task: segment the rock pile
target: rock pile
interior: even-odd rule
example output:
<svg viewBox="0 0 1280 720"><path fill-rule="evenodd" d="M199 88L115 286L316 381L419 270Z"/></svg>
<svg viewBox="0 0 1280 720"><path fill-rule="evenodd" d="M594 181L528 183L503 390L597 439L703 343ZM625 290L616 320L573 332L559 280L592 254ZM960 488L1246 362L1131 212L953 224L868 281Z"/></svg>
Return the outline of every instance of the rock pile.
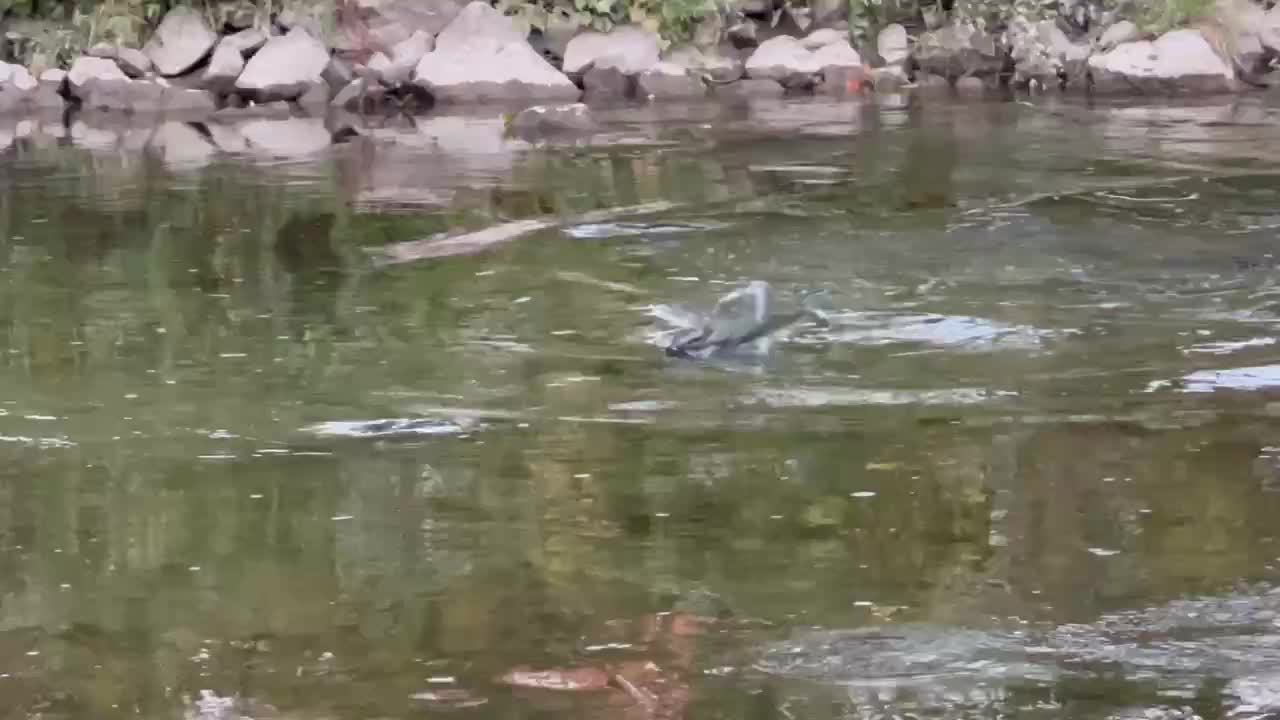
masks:
<svg viewBox="0 0 1280 720"><path fill-rule="evenodd" d="M314 22L282 13L267 30L229 23L215 30L201 13L179 5L168 13L141 49L98 44L62 70L52 70L35 77L22 66L0 63L0 113L55 109L69 103L88 110L125 113L224 113L238 116L317 115L330 107L365 112L391 103L422 108L434 103L535 103L613 100L689 100L711 95L729 99L773 97L799 93L858 94L869 88L979 94L1000 86L1034 90L1153 95L1221 93L1271 84L1272 67L1280 56L1280 7L1268 10L1253 0L1218 0L1212 16L1195 26L1149 37L1134 23L1109 17L1090 24L1067 19L1033 21L1017 16L996 34L953 19L943 21L914 37L901 25L887 25L865 47L855 48L840 14L814 10L801 27L762 29L749 21L726 28L724 43L666 47L655 33L639 25L623 25L607 33L584 31L555 41L554 53L541 35L536 50L526 32L484 0L386 0L339 5L337 37L322 38Z"/></svg>

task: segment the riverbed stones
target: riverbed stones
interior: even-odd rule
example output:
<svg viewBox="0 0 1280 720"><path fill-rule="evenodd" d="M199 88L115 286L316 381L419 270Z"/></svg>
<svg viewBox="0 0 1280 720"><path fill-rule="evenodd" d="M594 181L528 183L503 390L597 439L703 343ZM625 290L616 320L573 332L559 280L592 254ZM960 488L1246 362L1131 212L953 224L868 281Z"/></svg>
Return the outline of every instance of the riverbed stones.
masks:
<svg viewBox="0 0 1280 720"><path fill-rule="evenodd" d="M1188 29L1169 32L1156 40L1124 43L1110 51L1090 58L1088 64L1094 92L1102 94L1135 93L1142 94L1209 94L1234 90L1237 86L1233 67L1216 53L1199 30Z"/></svg>
<svg viewBox="0 0 1280 720"><path fill-rule="evenodd" d="M638 26L626 25L608 33L588 32L579 34L570 40L566 48L562 68L565 73L572 75L580 74L593 65L613 67L627 74L638 74L648 70L658 63L660 58L659 39L657 34Z"/></svg>
<svg viewBox="0 0 1280 720"><path fill-rule="evenodd" d="M202 14L193 8L179 5L167 13L143 50L160 74L164 76L175 76L189 71L211 52L219 38L208 26Z"/></svg>
<svg viewBox="0 0 1280 720"><path fill-rule="evenodd" d="M554 68L532 48L509 19L487 4L478 0L467 5L436 39L436 48L422 57L415 71L415 83L432 94L437 100L448 102L475 102L513 100L576 100L581 92L565 75Z"/></svg>
<svg viewBox="0 0 1280 720"><path fill-rule="evenodd" d="M248 62L233 86L236 90L260 102L279 100L292 100L301 96L312 86L323 82L321 77L329 62L330 56L327 47L304 29L295 29L284 35L271 38Z"/></svg>

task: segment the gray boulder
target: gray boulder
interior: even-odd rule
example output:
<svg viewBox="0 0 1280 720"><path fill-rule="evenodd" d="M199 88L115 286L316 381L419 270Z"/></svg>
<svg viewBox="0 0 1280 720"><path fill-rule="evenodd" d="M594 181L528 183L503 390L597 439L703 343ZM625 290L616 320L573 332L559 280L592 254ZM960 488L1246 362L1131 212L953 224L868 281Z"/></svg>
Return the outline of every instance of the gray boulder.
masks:
<svg viewBox="0 0 1280 720"><path fill-rule="evenodd" d="M285 35L271 38L248 62L235 83L236 90L260 102L279 100L293 100L301 96L314 85L322 83L322 76L331 58L326 47L305 30L294 30Z"/></svg>
<svg viewBox="0 0 1280 720"><path fill-rule="evenodd" d="M123 72L131 78L140 78L153 70L153 63L145 53L135 48L119 48L115 56L115 60Z"/></svg>
<svg viewBox="0 0 1280 720"><path fill-rule="evenodd" d="M629 25L617 28L609 33L588 32L579 34L570 40L566 48L562 67L564 72L573 75L581 73L593 65L604 65L603 60L608 59L608 65L628 74L637 74L648 70L658 63L660 58L659 39L657 34L637 26Z"/></svg>
<svg viewBox="0 0 1280 720"><path fill-rule="evenodd" d="M842 42L848 44L848 33L839 31L831 28L822 28L813 31L800 40L801 44L807 49L814 51L831 44Z"/></svg>
<svg viewBox="0 0 1280 720"><path fill-rule="evenodd" d="M383 81L390 85L398 85L408 82L422 57L432 50L434 46L434 39L432 35L422 30L417 30L410 37L396 44L392 49L388 67L382 71Z"/></svg>
<svg viewBox="0 0 1280 720"><path fill-rule="evenodd" d="M908 33L902 25L895 23L887 26L878 33L876 45L878 53L887 66L903 66L909 57L910 49Z"/></svg>
<svg viewBox="0 0 1280 720"><path fill-rule="evenodd" d="M239 48L225 39L217 46L210 61L202 75L202 85L208 89L220 92L228 92L235 88L236 82L245 67L245 60Z"/></svg>
<svg viewBox="0 0 1280 720"><path fill-rule="evenodd" d="M478 0L466 6L439 36L434 50L423 56L415 71L415 82L438 100L449 102L472 102L514 100L576 100L581 92L565 75L554 68L532 48L510 20L484 2Z"/></svg>
<svg viewBox="0 0 1280 720"><path fill-rule="evenodd" d="M1199 30L1186 29L1169 32L1153 42L1147 41L1124 43L1110 51L1090 58L1088 64L1094 92L1101 94L1210 94L1234 91L1237 87L1233 66L1216 53Z"/></svg>
<svg viewBox="0 0 1280 720"><path fill-rule="evenodd" d="M160 74L166 76L178 75L189 71L211 52L219 37L209 28L202 14L195 9L185 6L178 6L168 12L143 50Z"/></svg>
<svg viewBox="0 0 1280 720"><path fill-rule="evenodd" d="M329 86L331 91L336 93L350 84L355 77L352 65L334 55L330 60L322 74L322 78Z"/></svg>
<svg viewBox="0 0 1280 720"><path fill-rule="evenodd" d="M66 77L70 94L74 97L80 98L87 83L91 80L118 80L125 81L129 79L114 60L89 56L85 55L76 59L69 70Z"/></svg>
<svg viewBox="0 0 1280 720"><path fill-rule="evenodd" d="M219 46L228 45L236 49L245 57L251 56L263 47L267 42L269 38L264 32L255 28L247 28L222 38L219 42Z"/></svg>
<svg viewBox="0 0 1280 720"><path fill-rule="evenodd" d="M763 42L751 55L746 62L746 73L750 78L775 80L786 86L792 86L812 84L814 77L821 71L822 66L813 52L805 48L795 37L782 35Z"/></svg>

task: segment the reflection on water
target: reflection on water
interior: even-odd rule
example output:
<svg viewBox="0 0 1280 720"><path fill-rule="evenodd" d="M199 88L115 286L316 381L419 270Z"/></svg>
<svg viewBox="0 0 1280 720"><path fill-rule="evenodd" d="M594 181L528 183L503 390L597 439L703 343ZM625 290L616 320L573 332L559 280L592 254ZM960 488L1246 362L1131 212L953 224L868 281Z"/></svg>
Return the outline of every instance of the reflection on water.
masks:
<svg viewBox="0 0 1280 720"><path fill-rule="evenodd" d="M259 119L200 125L120 126L92 116L5 129L0 223L0 718L190 718L633 717L1262 717L1278 712L1280 515L1275 346L1276 111L1262 103L1164 108L1002 103L933 107L807 102L605 110L593 141L509 139L498 115L373 119ZM651 343L656 305L702 307L754 279L789 297L821 289L834 307L829 327L788 334L750 366L668 359Z"/></svg>

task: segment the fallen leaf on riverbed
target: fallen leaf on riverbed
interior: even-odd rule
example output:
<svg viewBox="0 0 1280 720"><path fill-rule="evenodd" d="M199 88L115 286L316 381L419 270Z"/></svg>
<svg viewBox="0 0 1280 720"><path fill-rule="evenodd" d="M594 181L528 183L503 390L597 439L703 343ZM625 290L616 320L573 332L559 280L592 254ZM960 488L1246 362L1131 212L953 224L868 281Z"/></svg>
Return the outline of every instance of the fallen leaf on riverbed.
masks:
<svg viewBox="0 0 1280 720"><path fill-rule="evenodd" d="M571 691L591 691L608 689L609 684L609 675L603 671L595 668L554 669L541 671L535 671L525 668L515 668L501 678L501 682L515 687L550 690Z"/></svg>

